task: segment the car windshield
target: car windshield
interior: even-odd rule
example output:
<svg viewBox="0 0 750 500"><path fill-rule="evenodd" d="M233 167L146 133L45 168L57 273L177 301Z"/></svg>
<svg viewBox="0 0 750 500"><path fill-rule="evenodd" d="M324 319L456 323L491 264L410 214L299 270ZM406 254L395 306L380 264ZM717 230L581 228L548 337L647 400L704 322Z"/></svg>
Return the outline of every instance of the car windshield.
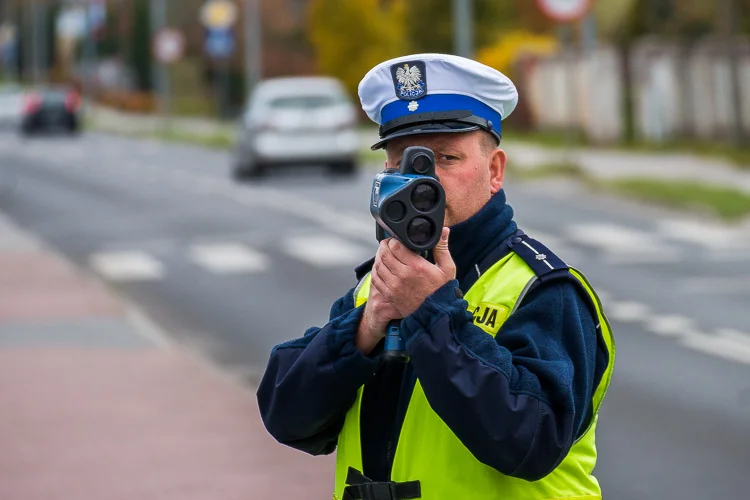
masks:
<svg viewBox="0 0 750 500"><path fill-rule="evenodd" d="M54 91L44 91L41 95L42 99L45 104L50 104L55 105L64 103L66 99L66 92L61 90L56 90Z"/></svg>
<svg viewBox="0 0 750 500"><path fill-rule="evenodd" d="M271 100L269 104L271 108L280 109L311 109L327 107L345 102L342 96L330 94L327 95L321 94L315 95L294 95L277 97Z"/></svg>

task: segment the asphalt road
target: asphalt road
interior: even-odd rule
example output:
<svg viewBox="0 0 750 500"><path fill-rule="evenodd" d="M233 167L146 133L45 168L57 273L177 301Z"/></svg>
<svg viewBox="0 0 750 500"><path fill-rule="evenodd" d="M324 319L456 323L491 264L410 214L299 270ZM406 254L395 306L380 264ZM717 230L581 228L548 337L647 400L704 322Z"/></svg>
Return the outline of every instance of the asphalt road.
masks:
<svg viewBox="0 0 750 500"><path fill-rule="evenodd" d="M23 142L11 135L0 136L0 209L143 309L178 342L191 347L240 377L256 379L273 344L301 335L308 326L325 324L331 302L355 284L352 268L375 251L374 224L366 210L374 166L349 179L338 179L316 169L285 171L257 183L238 185L229 180L229 154L187 146L88 134L76 139L44 138ZM597 472L608 500L739 498L750 497L750 287L750 227L720 227L704 221L583 192L577 186L559 181L520 184L510 177L505 186L521 227L585 273L601 293L617 339L618 359L613 384L601 414L598 439L600 458ZM15 190L4 190L16 177Z"/></svg>

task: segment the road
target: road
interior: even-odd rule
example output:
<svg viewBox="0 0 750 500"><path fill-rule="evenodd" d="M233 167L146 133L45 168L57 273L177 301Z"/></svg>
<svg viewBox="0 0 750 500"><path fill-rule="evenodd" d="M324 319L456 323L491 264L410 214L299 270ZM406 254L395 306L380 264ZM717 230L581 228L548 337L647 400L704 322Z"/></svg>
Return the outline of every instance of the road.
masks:
<svg viewBox="0 0 750 500"><path fill-rule="evenodd" d="M302 334L306 327L325 323L331 302L354 285L353 266L371 256L376 246L367 204L374 166L351 179L337 179L317 170L285 171L253 184L238 185L229 180L228 153L194 147L91 134L75 139L42 138L24 142L13 136L0 136L3 183L11 172L19 177L14 192L0 191L0 210L106 283L144 311L171 336L241 378L256 381L272 345ZM713 223L588 193L564 181L515 182L508 178L505 188L522 227L586 274L601 293L617 339L618 357L613 384L602 411L597 442L601 458L596 472L610 500L747 498L750 492L750 345L750 227L716 227Z"/></svg>

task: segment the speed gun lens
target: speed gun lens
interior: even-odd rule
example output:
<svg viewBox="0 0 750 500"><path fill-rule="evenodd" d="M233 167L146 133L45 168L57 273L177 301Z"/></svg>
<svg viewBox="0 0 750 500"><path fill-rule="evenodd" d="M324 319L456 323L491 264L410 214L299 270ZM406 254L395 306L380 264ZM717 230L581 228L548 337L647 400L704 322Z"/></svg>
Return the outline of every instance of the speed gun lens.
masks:
<svg viewBox="0 0 750 500"><path fill-rule="evenodd" d="M423 154L419 154L412 159L412 167L417 173L421 174L425 174L430 171L431 163L429 157Z"/></svg>
<svg viewBox="0 0 750 500"><path fill-rule="evenodd" d="M421 212L428 212L434 209L438 205L439 196L435 187L427 183L419 183L413 190L411 196L411 201L414 208Z"/></svg>
<svg viewBox="0 0 750 500"><path fill-rule="evenodd" d="M408 238L415 244L420 246L425 245L434 237L435 231L433 223L428 219L421 217L416 217L408 224L407 233Z"/></svg>

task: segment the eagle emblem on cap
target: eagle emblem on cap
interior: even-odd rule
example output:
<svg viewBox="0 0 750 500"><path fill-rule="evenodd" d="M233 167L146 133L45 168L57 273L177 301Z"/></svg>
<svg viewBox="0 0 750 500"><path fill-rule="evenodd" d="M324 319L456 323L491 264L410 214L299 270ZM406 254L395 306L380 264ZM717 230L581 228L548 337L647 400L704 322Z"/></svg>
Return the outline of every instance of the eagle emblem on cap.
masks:
<svg viewBox="0 0 750 500"><path fill-rule="evenodd" d="M422 98L426 93L426 84L424 74L424 63L414 62L416 63L406 63L395 65L392 69L397 97L403 99L412 100Z"/></svg>

